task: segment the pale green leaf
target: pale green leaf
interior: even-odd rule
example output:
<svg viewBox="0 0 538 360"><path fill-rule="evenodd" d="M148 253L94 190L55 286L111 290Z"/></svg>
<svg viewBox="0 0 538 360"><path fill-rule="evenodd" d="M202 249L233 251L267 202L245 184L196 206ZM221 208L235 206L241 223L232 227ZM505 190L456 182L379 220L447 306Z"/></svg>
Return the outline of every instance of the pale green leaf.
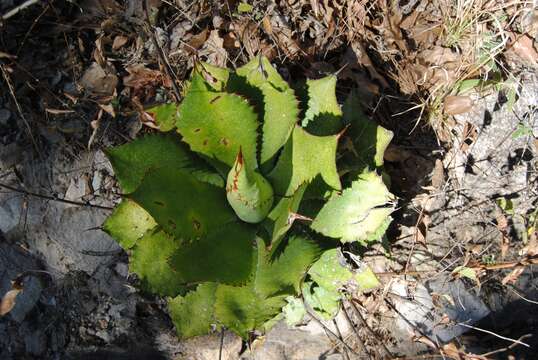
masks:
<svg viewBox="0 0 538 360"><path fill-rule="evenodd" d="M353 281L354 280L358 286L358 291L368 291L376 288L380 286L380 283L378 279L375 274L370 267L364 265L354 273Z"/></svg>
<svg viewBox="0 0 538 360"><path fill-rule="evenodd" d="M353 275L352 271L346 266L346 260L342 255L340 249L336 248L325 251L317 261L313 264L308 272L309 275L315 283L329 291L338 291L344 288L345 285L352 279Z"/></svg>
<svg viewBox="0 0 538 360"><path fill-rule="evenodd" d="M218 285L214 283L204 283L197 286L196 290L191 292L184 296L178 296L168 300L168 310L179 337L184 338L207 334L215 322L214 313L215 293Z"/></svg>
<svg viewBox="0 0 538 360"><path fill-rule="evenodd" d="M127 250L133 246L139 238L140 238L150 229L154 228L157 224L148 212L134 202L128 199L124 199L114 210L112 214L108 217L103 225L103 229L119 243L122 248Z"/></svg>
<svg viewBox="0 0 538 360"><path fill-rule="evenodd" d="M147 173L138 189L128 196L150 213L157 223L163 227L167 232L181 239L193 239L201 237L214 230L219 229L225 224L235 221L236 217L233 211L227 203L223 189L198 181L193 175L185 171L166 167Z"/></svg>
<svg viewBox="0 0 538 360"><path fill-rule="evenodd" d="M258 123L256 114L246 100L237 95L216 91L207 84L199 73L195 73L192 79L191 86L179 109L179 118L177 124L178 131L183 136L183 140L189 144L192 150L213 158L231 167L236 157L241 147L244 157L253 168L257 167L256 151L257 143L257 131Z"/></svg>
<svg viewBox="0 0 538 360"><path fill-rule="evenodd" d="M263 164L270 160L285 143L289 137L298 118L299 111L298 107L298 103L293 91L272 66L268 59L264 57L260 57L252 60L245 65L237 69L236 73L239 77L243 77L247 85L261 92L261 96L256 96L255 90L246 88L238 89L254 101L257 109L260 113L260 121L264 125L262 126L261 163Z"/></svg>
<svg viewBox="0 0 538 360"><path fill-rule="evenodd" d="M302 293L305 304L315 312L320 319L328 320L332 319L337 315L340 308L341 300L341 295L338 291L328 290L322 287L318 286L314 283L309 281L304 283L302 287Z"/></svg>
<svg viewBox="0 0 538 360"><path fill-rule="evenodd" d="M286 299L287 303L282 310L285 319L288 326L296 326L302 322L307 312L304 306L303 301L297 298L289 295Z"/></svg>
<svg viewBox="0 0 538 360"><path fill-rule="evenodd" d="M228 69L215 66L210 64L206 62L201 62L196 65L195 70L201 74L205 79L207 84L217 91L224 91L227 85L230 76L230 72Z"/></svg>
<svg viewBox="0 0 538 360"><path fill-rule="evenodd" d="M132 254L130 258L130 270L137 274L145 288L152 292L168 296L175 296L183 290L184 283L180 278L176 276L174 270L168 265L168 259L180 245L180 242L163 231L156 229L151 229L143 237L138 240L132 249Z"/></svg>
<svg viewBox="0 0 538 360"><path fill-rule="evenodd" d="M272 207L274 199L273 189L270 183L258 172L248 167L244 160L240 151L234 165L227 176L226 194L229 203L239 218L244 221L250 223L258 223L265 219Z"/></svg>
<svg viewBox="0 0 538 360"><path fill-rule="evenodd" d="M362 241L368 240L373 234L378 232L379 226L386 226L386 219L394 209L395 198L387 189L380 176L373 172L360 174L358 179L352 182L351 187L343 190L341 194L335 192L317 215L311 225L312 229L326 236L339 239L343 242Z"/></svg>
<svg viewBox="0 0 538 360"><path fill-rule="evenodd" d="M310 133L317 135L331 135L336 134L341 131L343 127L342 120L342 111L337 101L335 90L337 78L333 75L314 80L308 79L306 82L307 105L304 119L302 121L302 126L306 128Z"/></svg>
<svg viewBox="0 0 538 360"><path fill-rule="evenodd" d="M338 136L317 136L307 133L303 128L296 126L281 155L274 170L268 176L272 182L275 194L288 196L293 195L296 190L303 184L311 181L319 174L327 185L331 186L334 189L341 189L340 181L336 166L336 152L338 140Z"/></svg>
<svg viewBox="0 0 538 360"><path fill-rule="evenodd" d="M265 228L269 231L271 238L271 246L276 249L288 230L290 229L293 223L293 215L297 212L307 185L303 184L290 196L281 197L275 206L268 215L266 220L264 223Z"/></svg>

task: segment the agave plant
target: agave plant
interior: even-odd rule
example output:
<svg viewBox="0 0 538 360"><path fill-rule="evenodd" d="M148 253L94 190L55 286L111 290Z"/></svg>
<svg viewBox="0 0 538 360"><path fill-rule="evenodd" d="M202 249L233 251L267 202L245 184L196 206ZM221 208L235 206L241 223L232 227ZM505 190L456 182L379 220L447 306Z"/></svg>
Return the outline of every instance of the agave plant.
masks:
<svg viewBox="0 0 538 360"><path fill-rule="evenodd" d="M246 338L256 331L264 331L283 316L291 323L298 322L308 308L327 320L337 313L342 295L377 286L377 279L365 266L353 269L347 265L340 249L341 243L354 242L364 245L381 238L390 222L395 198L388 190L382 176L383 153L393 134L371 122L361 112L356 94L352 93L341 108L335 94L336 76L308 80L294 91L265 58L256 58L234 72L202 63L195 67L182 103L158 105L148 111L161 131L107 151L124 196L103 227L130 255L130 271L136 273L146 291L168 297L168 309L180 337L191 337L225 327Z"/></svg>

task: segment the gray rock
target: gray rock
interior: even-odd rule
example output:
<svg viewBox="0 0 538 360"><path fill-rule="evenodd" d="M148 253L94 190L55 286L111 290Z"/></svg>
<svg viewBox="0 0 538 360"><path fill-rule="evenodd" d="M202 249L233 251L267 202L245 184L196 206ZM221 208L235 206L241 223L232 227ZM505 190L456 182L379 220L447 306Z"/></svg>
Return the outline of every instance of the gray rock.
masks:
<svg viewBox="0 0 538 360"><path fill-rule="evenodd" d="M7 126L8 124L8 122L11 117L11 113L9 110L5 109L0 109L0 126Z"/></svg>
<svg viewBox="0 0 538 360"><path fill-rule="evenodd" d="M37 330L27 334L24 338L25 346L26 354L38 356L43 354L46 350L46 336L42 330Z"/></svg>
<svg viewBox="0 0 538 360"><path fill-rule="evenodd" d="M33 276L29 276L24 279L23 287L23 291L17 295L15 305L9 314L12 319L20 324L24 320L27 314L33 309L40 297L41 292L43 288L42 287L40 280Z"/></svg>

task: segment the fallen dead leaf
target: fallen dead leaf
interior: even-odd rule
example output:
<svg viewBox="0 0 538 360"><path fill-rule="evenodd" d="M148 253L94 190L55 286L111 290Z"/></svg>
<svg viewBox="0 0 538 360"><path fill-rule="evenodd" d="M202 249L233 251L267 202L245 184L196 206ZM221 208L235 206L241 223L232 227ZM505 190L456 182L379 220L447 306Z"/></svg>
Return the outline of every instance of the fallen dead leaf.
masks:
<svg viewBox="0 0 538 360"><path fill-rule="evenodd" d="M537 66L538 64L538 53L533 45L533 39L528 36L529 35L523 34L525 35L516 35L517 37L509 46L507 53L509 55L515 55L525 62L530 65Z"/></svg>
<svg viewBox="0 0 538 360"><path fill-rule="evenodd" d="M224 40L220 36L218 30L212 30L202 48L199 52L200 56L207 56L207 62L213 65L222 67L226 67L227 59L227 52L224 48Z"/></svg>
<svg viewBox="0 0 538 360"><path fill-rule="evenodd" d="M188 42L188 47L187 45L186 50L192 53L201 48L205 43L208 38L209 34L209 32L207 28L204 29L204 30L197 34L192 36Z"/></svg>
<svg viewBox="0 0 538 360"><path fill-rule="evenodd" d="M120 35L119 35L115 37L113 41L112 48L113 50L117 50L124 46L128 41L129 40L126 36Z"/></svg>
<svg viewBox="0 0 538 360"><path fill-rule="evenodd" d="M437 345L430 339L424 336L415 336L413 339L413 341L422 343L428 346L433 349L438 349Z"/></svg>
<svg viewBox="0 0 538 360"><path fill-rule="evenodd" d="M464 127L462 136L463 138L460 147L461 152L466 152L469 148L476 140L478 135L478 131L476 127L472 124L470 122L466 122L465 126Z"/></svg>
<svg viewBox="0 0 538 360"><path fill-rule="evenodd" d="M107 71L96 62L93 62L90 66L84 73L81 79L80 78L80 83L85 90L91 93L99 95L113 95L116 89L118 82L118 77L114 74L109 71Z"/></svg>
<svg viewBox="0 0 538 360"><path fill-rule="evenodd" d="M461 360L460 352L457 346L452 342L449 343L442 346L442 353L446 356L454 360Z"/></svg>
<svg viewBox="0 0 538 360"><path fill-rule="evenodd" d="M512 284L516 282L525 269L524 265L519 265L514 268L508 275L503 278L502 283L503 285L507 285L508 283Z"/></svg>
<svg viewBox="0 0 538 360"><path fill-rule="evenodd" d="M0 316L3 316L10 312L14 307L16 303L16 298L19 293L23 290L22 284L15 280L12 284L12 289L7 292L2 298L0 302Z"/></svg>
<svg viewBox="0 0 538 360"><path fill-rule="evenodd" d="M450 95L445 97L444 102L444 110L445 114L450 115L455 115L464 113L468 112L472 109L473 103L472 99L468 96L458 96Z"/></svg>
<svg viewBox="0 0 538 360"><path fill-rule="evenodd" d="M144 100L153 96L156 87L161 85L168 88L171 87L171 81L168 76L164 75L161 71L146 68L144 64L137 64L126 67L126 69L129 74L123 78L123 83L125 86L133 89L133 95Z"/></svg>

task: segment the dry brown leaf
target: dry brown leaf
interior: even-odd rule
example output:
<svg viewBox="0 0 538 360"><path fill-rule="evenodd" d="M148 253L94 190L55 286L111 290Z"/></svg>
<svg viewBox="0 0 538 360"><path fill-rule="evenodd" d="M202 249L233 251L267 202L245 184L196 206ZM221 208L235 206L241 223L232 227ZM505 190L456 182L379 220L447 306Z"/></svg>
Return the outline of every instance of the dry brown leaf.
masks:
<svg viewBox="0 0 538 360"><path fill-rule="evenodd" d="M514 54L529 65L538 66L538 53L534 47L532 38L525 34L526 35L519 35L514 42L511 43L509 49L507 50L508 54Z"/></svg>
<svg viewBox="0 0 538 360"><path fill-rule="evenodd" d="M186 50L191 53L193 53L204 45L209 36L209 32L207 28L204 29L204 30L197 34L192 36L188 42L188 46L186 46Z"/></svg>
<svg viewBox="0 0 538 360"><path fill-rule="evenodd" d="M437 345L430 339L424 336L415 337L413 339L413 341L422 343L428 346L433 349L438 349Z"/></svg>
<svg viewBox="0 0 538 360"><path fill-rule="evenodd" d="M108 69L106 70L102 67L96 62L93 62L90 66L84 73L81 79L80 78L80 83L85 90L91 93L99 95L113 95L116 89L118 82L118 77Z"/></svg>
<svg viewBox="0 0 538 360"><path fill-rule="evenodd" d="M508 283L512 284L516 282L525 269L526 268L522 265L518 265L506 276L503 278L502 283L503 285L507 285Z"/></svg>
<svg viewBox="0 0 538 360"><path fill-rule="evenodd" d="M16 298L19 293L23 290L22 284L18 281L14 281L12 284L12 289L8 291L2 298L0 302L0 316L3 316L10 312L14 307L16 303Z"/></svg>
<svg viewBox="0 0 538 360"><path fill-rule="evenodd" d="M113 41L112 48L113 50L117 50L124 46L128 41L129 40L128 37L121 35L119 35L115 37Z"/></svg>
<svg viewBox="0 0 538 360"><path fill-rule="evenodd" d="M445 114L450 115L455 115L465 113L470 111L473 107L473 103L472 99L468 96L460 96L450 95L445 97L444 102L444 110Z"/></svg>
<svg viewBox="0 0 538 360"><path fill-rule="evenodd" d="M146 101L154 96L156 88L162 85L168 89L172 86L171 80L167 75L160 71L146 68L144 64L134 64L136 65L127 66L126 69L129 74L123 78L123 85L132 89L131 97L139 97L142 101Z"/></svg>
<svg viewBox="0 0 538 360"><path fill-rule="evenodd" d="M466 123L463 130L461 146L460 147L461 151L465 152L468 150L469 146L473 144L476 140L478 135L478 131L476 127L472 124L470 122L466 122Z"/></svg>
<svg viewBox="0 0 538 360"><path fill-rule="evenodd" d="M454 360L462 360L462 357L460 356L460 352L457 346L452 342L442 346L442 351L444 355Z"/></svg>
<svg viewBox="0 0 538 360"><path fill-rule="evenodd" d="M264 31L271 37L278 47L288 58L292 59L296 57L301 51L300 47L293 37L293 33L289 26L285 17L277 15L269 17L264 17L262 24Z"/></svg>
<svg viewBox="0 0 538 360"><path fill-rule="evenodd" d="M204 45L198 55L207 57L207 62L213 65L222 67L226 67L227 60L228 56L226 51L223 46L224 46L224 41L220 36L218 30L212 30L209 35Z"/></svg>

